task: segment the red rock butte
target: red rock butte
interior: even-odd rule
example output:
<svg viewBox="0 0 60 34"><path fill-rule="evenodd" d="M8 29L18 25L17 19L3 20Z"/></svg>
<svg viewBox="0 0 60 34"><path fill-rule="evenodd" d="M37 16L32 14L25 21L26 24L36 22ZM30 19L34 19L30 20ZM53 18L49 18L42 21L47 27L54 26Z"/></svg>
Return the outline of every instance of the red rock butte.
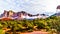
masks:
<svg viewBox="0 0 60 34"><path fill-rule="evenodd" d="M0 20L4 21L5 20L13 20L10 18L2 18L4 19L0 19Z"/></svg>

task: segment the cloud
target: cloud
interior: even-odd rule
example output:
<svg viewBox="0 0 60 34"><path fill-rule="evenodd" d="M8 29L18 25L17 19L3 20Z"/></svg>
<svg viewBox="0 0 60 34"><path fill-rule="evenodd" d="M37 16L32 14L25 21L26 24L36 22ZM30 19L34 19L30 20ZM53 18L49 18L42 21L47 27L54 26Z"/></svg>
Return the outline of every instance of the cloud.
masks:
<svg viewBox="0 0 60 34"><path fill-rule="evenodd" d="M56 11L56 7L59 3L60 4L60 2L59 2L60 0L4 0L0 0L0 11L6 10L10 10L10 9L15 11L15 12L19 11L23 11L22 10L32 14L42 13L47 12L51 12L55 13ZM2 13L2 12L1 11L1 13Z"/></svg>

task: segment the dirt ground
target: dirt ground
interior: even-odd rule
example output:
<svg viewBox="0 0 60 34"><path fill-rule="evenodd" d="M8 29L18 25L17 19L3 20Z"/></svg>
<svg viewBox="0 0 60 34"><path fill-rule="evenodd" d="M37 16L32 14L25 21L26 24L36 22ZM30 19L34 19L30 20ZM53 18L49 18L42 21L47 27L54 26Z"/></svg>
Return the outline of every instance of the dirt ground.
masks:
<svg viewBox="0 0 60 34"><path fill-rule="evenodd" d="M50 34L48 32L36 31L32 32L22 33L19 34Z"/></svg>

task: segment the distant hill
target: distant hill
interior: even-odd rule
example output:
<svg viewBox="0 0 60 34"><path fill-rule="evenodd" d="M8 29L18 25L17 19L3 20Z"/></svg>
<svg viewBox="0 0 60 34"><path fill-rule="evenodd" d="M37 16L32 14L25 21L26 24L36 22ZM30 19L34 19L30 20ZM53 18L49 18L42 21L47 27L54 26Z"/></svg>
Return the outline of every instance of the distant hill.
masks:
<svg viewBox="0 0 60 34"><path fill-rule="evenodd" d="M47 18L47 15L45 14L37 14L33 15L24 11L16 12L15 12L11 10L8 11L4 10L3 14L0 15L0 19L4 19L2 20L6 19L4 20L12 19L16 19L20 20L25 19L30 19L41 18Z"/></svg>
<svg viewBox="0 0 60 34"><path fill-rule="evenodd" d="M56 16L60 16L60 11L59 13L55 13L54 15Z"/></svg>

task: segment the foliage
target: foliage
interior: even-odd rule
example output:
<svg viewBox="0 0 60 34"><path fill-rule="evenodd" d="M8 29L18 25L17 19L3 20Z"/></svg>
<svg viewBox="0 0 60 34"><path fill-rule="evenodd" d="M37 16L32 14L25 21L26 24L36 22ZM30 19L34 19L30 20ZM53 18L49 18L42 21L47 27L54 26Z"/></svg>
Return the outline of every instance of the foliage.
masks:
<svg viewBox="0 0 60 34"><path fill-rule="evenodd" d="M3 28L7 28L11 29L12 33L13 32L21 31L19 32L31 31L35 30L46 29L46 31L51 31L49 30L55 29L60 32L60 17L56 16L53 16L49 17L45 19L40 19L28 20L12 20L4 21L6 20L2 21L1 19L0 24L2 24Z"/></svg>

